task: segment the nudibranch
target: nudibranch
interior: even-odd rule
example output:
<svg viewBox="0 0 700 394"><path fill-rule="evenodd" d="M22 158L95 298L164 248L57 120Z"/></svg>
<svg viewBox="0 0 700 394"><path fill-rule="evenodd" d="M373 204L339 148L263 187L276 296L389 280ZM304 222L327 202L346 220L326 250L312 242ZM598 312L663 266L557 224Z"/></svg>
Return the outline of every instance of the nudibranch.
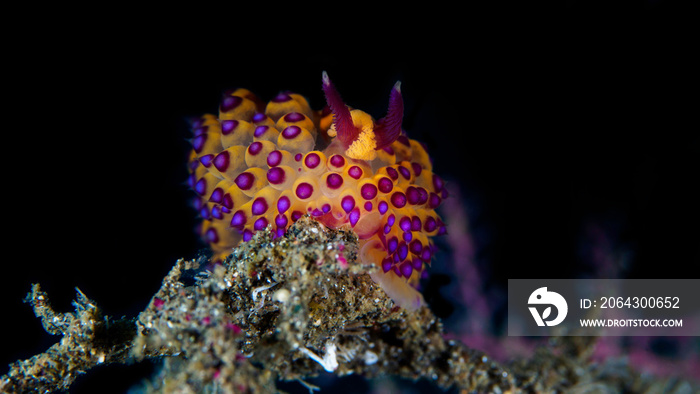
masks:
<svg viewBox="0 0 700 394"><path fill-rule="evenodd" d="M290 225L306 213L330 228L351 228L360 240L359 259L377 267L370 275L398 305L413 311L423 303L423 298L415 288L436 250L432 237L445 233L445 226L435 210L446 195L443 179L433 173L431 160L424 145L407 137L402 129L403 107L400 82L390 92L387 115L377 121L365 112L347 106L324 71L321 85L328 105L322 110L312 110L304 96L286 91L280 93L266 104L248 90L241 88L224 93L218 115L206 114L193 121L188 184L196 193L195 206L202 218L200 233L219 259L223 259L241 241L249 241L254 233L270 227L275 236L282 236Z"/></svg>

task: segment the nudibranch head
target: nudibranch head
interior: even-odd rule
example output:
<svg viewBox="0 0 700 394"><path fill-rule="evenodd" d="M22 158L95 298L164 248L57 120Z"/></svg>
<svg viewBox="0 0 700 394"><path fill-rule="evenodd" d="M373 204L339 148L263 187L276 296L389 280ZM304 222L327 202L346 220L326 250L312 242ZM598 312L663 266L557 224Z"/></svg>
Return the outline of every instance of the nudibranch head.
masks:
<svg viewBox="0 0 700 394"><path fill-rule="evenodd" d="M436 251L432 238L445 232L445 226L435 211L446 195L443 180L432 172L432 164L424 145L406 136L402 130L403 105L400 82L391 89L387 115L376 121L367 113L347 106L325 72L322 76L322 88L329 107L319 111L312 110L304 96L283 91L266 104L245 88L224 93L218 115L206 114L192 122L193 134L188 183L196 194L195 205L202 219L200 234L213 250L217 259L223 259L241 241L249 241L255 232L271 228L275 236L282 236L290 225L306 213L330 228L351 228L360 238L359 260L376 268L369 274L398 304L413 310L423 304L422 296L415 289Z"/></svg>

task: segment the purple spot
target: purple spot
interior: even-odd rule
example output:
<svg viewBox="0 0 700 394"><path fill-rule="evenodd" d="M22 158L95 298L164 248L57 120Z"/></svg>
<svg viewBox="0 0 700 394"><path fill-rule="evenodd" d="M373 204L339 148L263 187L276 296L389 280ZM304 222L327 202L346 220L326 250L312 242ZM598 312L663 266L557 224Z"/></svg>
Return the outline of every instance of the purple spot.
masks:
<svg viewBox="0 0 700 394"><path fill-rule="evenodd" d="M423 249L423 247L422 243L418 240L413 240L409 245L410 252L416 255L420 255Z"/></svg>
<svg viewBox="0 0 700 394"><path fill-rule="evenodd" d="M221 172L225 172L227 170L230 163L230 159L229 152L227 151L223 151L220 153L214 158L213 163L216 169Z"/></svg>
<svg viewBox="0 0 700 394"><path fill-rule="evenodd" d="M348 173L349 176L355 179L360 179L363 173L362 169L360 167L356 166L353 166L349 168Z"/></svg>
<svg viewBox="0 0 700 394"><path fill-rule="evenodd" d="M430 248L426 247L422 249L421 255L421 259L424 261L429 262L431 258L431 252Z"/></svg>
<svg viewBox="0 0 700 394"><path fill-rule="evenodd" d="M277 208L279 212L283 214L285 212L290 208L291 204L290 200L287 196L283 196L281 197L280 197L277 203Z"/></svg>
<svg viewBox="0 0 700 394"><path fill-rule="evenodd" d="M255 113L253 117L252 118L253 123L258 123L262 122L267 119L267 116L263 113ZM257 133L257 128L256 131Z"/></svg>
<svg viewBox="0 0 700 394"><path fill-rule="evenodd" d="M411 230L414 231L420 231L422 226L422 223L419 217L417 216L413 216L411 219Z"/></svg>
<svg viewBox="0 0 700 394"><path fill-rule="evenodd" d="M330 158L330 164L335 167L341 167L345 165L345 159L340 155L336 155L338 154L334 155Z"/></svg>
<svg viewBox="0 0 700 394"><path fill-rule="evenodd" d="M389 178L383 177L379 179L378 184L378 188L382 193L386 194L390 193L393 189L393 183Z"/></svg>
<svg viewBox="0 0 700 394"><path fill-rule="evenodd" d="M392 264L392 259L388 257L387 257L382 260L382 268L384 273L389 272L387 271L391 270Z"/></svg>
<svg viewBox="0 0 700 394"><path fill-rule="evenodd" d="M280 103L292 100L292 97L286 92L281 92L270 101L272 101L276 103Z"/></svg>
<svg viewBox="0 0 700 394"><path fill-rule="evenodd" d="M298 136L301 132L301 128L297 126L292 125L287 127L282 131L282 136L286 139L292 139Z"/></svg>
<svg viewBox="0 0 700 394"><path fill-rule="evenodd" d="M242 103L243 99L241 97L235 96L227 96L225 97L224 97L221 103L220 108L221 112L227 112L232 110Z"/></svg>
<svg viewBox="0 0 700 394"><path fill-rule="evenodd" d="M219 188L216 188L212 193L209 199L209 202L218 203L222 202L223 197L224 193L223 189Z"/></svg>
<svg viewBox="0 0 700 394"><path fill-rule="evenodd" d="M197 181L194 187L195 192L201 195L203 195L206 193L206 189L207 187L205 178L201 178L201 179Z"/></svg>
<svg viewBox="0 0 700 394"><path fill-rule="evenodd" d="M214 206L211 211L211 216L216 219L220 219L219 220L223 219L223 216L222 207L218 205L216 206Z"/></svg>
<svg viewBox="0 0 700 394"><path fill-rule="evenodd" d="M400 165L398 168L398 172L407 180L408 180L411 178L411 174L409 170L405 167Z"/></svg>
<svg viewBox="0 0 700 394"><path fill-rule="evenodd" d="M440 205L441 201L440 197L435 193L431 192L430 191L428 203L428 207L434 209L438 207Z"/></svg>
<svg viewBox="0 0 700 394"><path fill-rule="evenodd" d="M397 138L397 141L408 147L410 147L410 143L409 140L406 136L402 135Z"/></svg>
<svg viewBox="0 0 700 394"><path fill-rule="evenodd" d="M399 222L399 226L402 230L406 232L410 232L411 230L411 220L409 217L405 216L401 218Z"/></svg>
<svg viewBox="0 0 700 394"><path fill-rule="evenodd" d="M353 197L351 196L345 196L341 201L341 206L346 213L349 213L355 206L355 201Z"/></svg>
<svg viewBox="0 0 700 394"><path fill-rule="evenodd" d="M234 131L235 128L239 125L239 121L235 120L224 120L222 121L221 122L221 127L222 133L223 135L227 135Z"/></svg>
<svg viewBox="0 0 700 394"><path fill-rule="evenodd" d="M404 193L399 191L393 193L391 197L391 201L392 205L398 208L403 208L406 204L406 197Z"/></svg>
<svg viewBox="0 0 700 394"><path fill-rule="evenodd" d="M274 150L268 154L267 161L268 166L272 167L276 167L277 166L281 163L283 156L281 152L277 150Z"/></svg>
<svg viewBox="0 0 700 394"><path fill-rule="evenodd" d="M376 197L377 193L377 187L370 183L366 183L368 184L364 184L361 188L361 194L364 199L369 200L373 199Z"/></svg>
<svg viewBox="0 0 700 394"><path fill-rule="evenodd" d="M316 208L312 210L311 213L312 216L317 217L322 216L324 214L320 209Z"/></svg>
<svg viewBox="0 0 700 394"><path fill-rule="evenodd" d="M382 148L384 151L390 155L394 155L395 153L392 147L390 146L386 146Z"/></svg>
<svg viewBox="0 0 700 394"><path fill-rule="evenodd" d="M439 192L443 189L444 185L444 181L438 176L437 175L433 175L433 186L435 187L435 191L438 192Z"/></svg>
<svg viewBox="0 0 700 394"><path fill-rule="evenodd" d="M292 221L296 222L297 221L303 216L303 213L299 211L293 211L291 215L291 217Z"/></svg>
<svg viewBox="0 0 700 394"><path fill-rule="evenodd" d="M299 122L305 119L305 117L303 114L296 112L293 112L289 113L284 116L284 120L288 122Z"/></svg>
<svg viewBox="0 0 700 394"><path fill-rule="evenodd" d="M403 263L402 263L400 267L401 272L406 278L410 277L413 271L413 267L411 262L407 261Z"/></svg>
<svg viewBox="0 0 700 394"><path fill-rule="evenodd" d="M210 212L207 206L205 204L200 210L200 215L203 219L208 220L210 219Z"/></svg>
<svg viewBox="0 0 700 394"><path fill-rule="evenodd" d="M435 231L437 228L437 223L433 217L429 216L428 215L425 222L423 227L425 231L430 233L431 232Z"/></svg>
<svg viewBox="0 0 700 394"><path fill-rule="evenodd" d="M360 218L360 212L359 208L355 208L350 212L348 216L351 226L353 226L353 228Z"/></svg>
<svg viewBox="0 0 700 394"><path fill-rule="evenodd" d="M260 215L264 214L267 210L268 209L268 205L264 197L257 197L253 202L251 209L253 215Z"/></svg>
<svg viewBox="0 0 700 394"><path fill-rule="evenodd" d="M396 180L397 180L399 176L398 172L394 168L390 167L386 167L386 171L390 178L395 181Z"/></svg>
<svg viewBox="0 0 700 394"><path fill-rule="evenodd" d="M248 148L248 153L254 156L260 153L260 152L263 148L263 146L261 142L257 141L255 142L253 142Z"/></svg>
<svg viewBox="0 0 700 394"><path fill-rule="evenodd" d="M392 214L387 218L387 223L391 226L393 226L395 222L395 216L396 215Z"/></svg>
<svg viewBox="0 0 700 394"><path fill-rule="evenodd" d="M242 229L245 224L246 224L247 220L245 213L241 210L239 210L233 214L230 225L235 228Z"/></svg>
<svg viewBox="0 0 700 394"><path fill-rule="evenodd" d="M219 239L217 231L213 228L210 228L206 231L205 236L207 241L211 243L216 243L220 240Z"/></svg>
<svg viewBox="0 0 700 394"><path fill-rule="evenodd" d="M413 238L413 236L411 232L410 231L408 232L404 232L402 235L403 240L408 243L409 241L410 243Z"/></svg>
<svg viewBox="0 0 700 394"><path fill-rule="evenodd" d="M342 186L343 182L343 180L342 176L336 173L331 173L327 176L326 181L326 185L331 189L337 189Z"/></svg>
<svg viewBox="0 0 700 394"><path fill-rule="evenodd" d="M331 205L329 204L324 204L322 207L323 212L326 213L330 212L331 208Z"/></svg>
<svg viewBox="0 0 700 394"><path fill-rule="evenodd" d="M193 138L191 142L194 149L196 153L200 153L202 150L204 146L207 139L207 134L202 134Z"/></svg>
<svg viewBox="0 0 700 394"><path fill-rule="evenodd" d="M391 253L395 252L398 246L398 241L397 237L393 236L395 237L390 238L387 243L387 247L390 254Z"/></svg>
<svg viewBox="0 0 700 394"><path fill-rule="evenodd" d="M283 237L285 233L285 228L280 227L280 228L277 229L275 233L277 236L278 237Z"/></svg>
<svg viewBox="0 0 700 394"><path fill-rule="evenodd" d="M272 184L276 184L274 185L280 184L284 182L286 177L285 173L283 169L279 167L273 167L268 170L267 175L267 180Z"/></svg>
<svg viewBox="0 0 700 394"><path fill-rule="evenodd" d="M388 224L384 226L384 234L388 234L391 230L391 226L389 226Z"/></svg>
<svg viewBox="0 0 700 394"><path fill-rule="evenodd" d="M194 136L196 136L207 133L208 131L208 126L205 126L201 127L197 127L192 130Z"/></svg>
<svg viewBox="0 0 700 394"><path fill-rule="evenodd" d="M412 205L416 205L420 203L421 197L420 193L419 193L418 189L412 186L408 186L406 190L406 195L408 203Z"/></svg>
<svg viewBox="0 0 700 394"><path fill-rule="evenodd" d="M236 177L234 181L238 187L242 190L248 190L252 188L255 181L255 176L252 174L247 172L243 172Z"/></svg>
<svg viewBox="0 0 700 394"><path fill-rule="evenodd" d="M227 209L229 212L233 207L233 200L231 196L228 193L224 195L224 196L221 203L223 207Z"/></svg>
<svg viewBox="0 0 700 394"><path fill-rule="evenodd" d="M317 167L320 163L320 158L318 154L314 153L310 153L305 157L304 162L305 164L308 168L313 169Z"/></svg>
<svg viewBox="0 0 700 394"><path fill-rule="evenodd" d="M370 211L372 210L373 206L372 202L368 201L364 203L364 209L369 212Z"/></svg>
<svg viewBox="0 0 700 394"><path fill-rule="evenodd" d="M203 156L199 159L202 165L207 168L211 165L214 158L214 154L208 154Z"/></svg>
<svg viewBox="0 0 700 394"><path fill-rule="evenodd" d="M287 217L283 214L278 214L275 218L275 222L278 227L281 228L286 228L288 221Z"/></svg>
<svg viewBox="0 0 700 394"><path fill-rule="evenodd" d="M413 265L414 270L420 271L421 270L423 266L423 262L419 259L416 258L411 261L412 267Z"/></svg>
<svg viewBox="0 0 700 394"><path fill-rule="evenodd" d="M378 205L378 209L381 215L385 214L388 210L388 204L384 201L380 201Z"/></svg>
<svg viewBox="0 0 700 394"><path fill-rule="evenodd" d="M265 134L269 128L269 126L263 125L256 127L256 128L254 132L254 137L258 138Z"/></svg>
<svg viewBox="0 0 700 394"><path fill-rule="evenodd" d="M399 243L397 250L397 252L399 256L399 260L402 261L406 260L406 259L408 255L408 247L406 243L402 241L402 242Z"/></svg>
<svg viewBox="0 0 700 394"><path fill-rule="evenodd" d="M246 242L250 241L251 240L253 236L253 232L251 232L251 231L247 229L243 231L243 241Z"/></svg>
<svg viewBox="0 0 700 394"><path fill-rule="evenodd" d="M314 190L312 185L306 182L301 182L297 187L295 192L297 197L302 200L310 198L312 195Z"/></svg>
<svg viewBox="0 0 700 394"><path fill-rule="evenodd" d="M416 177L420 175L422 171L422 167L419 163L413 162L412 161L411 165L414 173Z"/></svg>
<svg viewBox="0 0 700 394"><path fill-rule="evenodd" d="M419 203L420 205L424 204L428 201L429 195L428 191L422 187L418 187L417 189L419 193L420 197Z"/></svg>
<svg viewBox="0 0 700 394"><path fill-rule="evenodd" d="M254 230L258 231L263 230L267 227L268 223L268 220L264 217L260 217L262 218L257 219L254 224Z"/></svg>
<svg viewBox="0 0 700 394"><path fill-rule="evenodd" d="M294 158L297 162L301 161L302 157L303 157L301 153L297 153Z"/></svg>

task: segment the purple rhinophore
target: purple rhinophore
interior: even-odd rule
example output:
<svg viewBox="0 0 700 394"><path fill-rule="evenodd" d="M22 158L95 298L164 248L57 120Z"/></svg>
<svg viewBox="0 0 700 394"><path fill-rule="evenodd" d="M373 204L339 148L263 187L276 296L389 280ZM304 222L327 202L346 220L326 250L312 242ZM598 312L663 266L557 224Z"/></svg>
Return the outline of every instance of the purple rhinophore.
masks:
<svg viewBox="0 0 700 394"><path fill-rule="evenodd" d="M292 100L292 98L289 94L289 92L284 91L286 92L281 92L271 100L272 102L279 103L286 102Z"/></svg>
<svg viewBox="0 0 700 394"><path fill-rule="evenodd" d="M362 169L358 166L353 166L348 169L348 175L356 180L361 178L363 173Z"/></svg>
<svg viewBox="0 0 700 394"><path fill-rule="evenodd" d="M398 246L397 251L399 258L400 261L405 261L408 255L408 246L405 241L401 241Z"/></svg>
<svg viewBox="0 0 700 394"><path fill-rule="evenodd" d="M343 180L342 176L336 173L330 173L326 178L326 185L331 189L337 189L342 186L343 182Z"/></svg>
<svg viewBox="0 0 700 394"><path fill-rule="evenodd" d="M259 123L264 121L268 118L267 117L264 113L256 112L252 118L252 122L255 123Z"/></svg>
<svg viewBox="0 0 700 394"><path fill-rule="evenodd" d="M297 187L295 193L298 198L302 200L310 198L313 194L314 190L312 185L306 182L301 182Z"/></svg>
<svg viewBox="0 0 700 394"><path fill-rule="evenodd" d="M288 221L287 217L283 214L278 214L275 218L275 224L280 228L286 228Z"/></svg>
<svg viewBox="0 0 700 394"><path fill-rule="evenodd" d="M268 209L268 205L266 199L263 197L258 197L253 201L251 209L253 215L260 215L264 214L267 210Z"/></svg>
<svg viewBox="0 0 700 394"><path fill-rule="evenodd" d="M393 183L389 178L383 177L379 179L378 184L378 188L382 193L386 194L390 193L393 189Z"/></svg>
<svg viewBox="0 0 700 394"><path fill-rule="evenodd" d="M234 131L235 128L239 125L239 121L235 120L224 120L222 121L221 122L221 127L222 133L223 135L227 135Z"/></svg>
<svg viewBox="0 0 700 394"><path fill-rule="evenodd" d="M280 184L284 182L286 177L285 173L283 169L279 167L271 167L267 172L267 179L270 183L275 185Z"/></svg>
<svg viewBox="0 0 700 394"><path fill-rule="evenodd" d="M287 127L282 131L282 136L286 139L292 139L296 137L300 134L301 134L301 128L297 126L293 125L291 125Z"/></svg>
<svg viewBox="0 0 700 394"><path fill-rule="evenodd" d="M399 208L403 208L406 204L406 200L407 200L405 195L403 192L397 191L392 194L391 198L391 202L393 206Z"/></svg>
<svg viewBox="0 0 700 394"><path fill-rule="evenodd" d="M422 226L422 223L419 217L417 216L412 216L411 219L411 231L420 231Z"/></svg>
<svg viewBox="0 0 700 394"><path fill-rule="evenodd" d="M407 180L409 180L411 178L411 174L409 170L405 167L401 165L399 165L398 168L398 172Z"/></svg>
<svg viewBox="0 0 700 394"><path fill-rule="evenodd" d="M208 134L201 134L192 139L191 142L192 146L196 153L200 153L202 150L206 142Z"/></svg>
<svg viewBox="0 0 700 394"><path fill-rule="evenodd" d="M388 240L387 243L387 248L389 253L394 253L396 250L398 246L398 238L395 236L394 236Z"/></svg>
<svg viewBox="0 0 700 394"><path fill-rule="evenodd" d="M384 201L380 201L378 205L378 207L379 213L383 215L384 214L388 211L388 204Z"/></svg>
<svg viewBox="0 0 700 394"><path fill-rule="evenodd" d="M215 156L214 154L208 154L199 158L199 160L204 167L208 168L210 167Z"/></svg>
<svg viewBox="0 0 700 394"><path fill-rule="evenodd" d="M416 255L420 255L423 249L423 245L418 239L411 241L409 245L409 248L412 253Z"/></svg>
<svg viewBox="0 0 700 394"><path fill-rule="evenodd" d="M222 100L221 104L220 105L220 111L222 112L226 112L230 111L234 109L241 104L243 100L241 97L237 96L225 96Z"/></svg>
<svg viewBox="0 0 700 394"><path fill-rule="evenodd" d="M435 231L437 228L437 223L433 217L429 216L428 216L425 221L424 225L423 226L424 231L429 233Z"/></svg>
<svg viewBox="0 0 700 394"><path fill-rule="evenodd" d="M230 194L226 193L223 198L221 204L221 205L229 211L233 208L233 200Z"/></svg>
<svg viewBox="0 0 700 394"><path fill-rule="evenodd" d="M247 220L245 213L241 210L239 210L234 213L232 217L230 225L235 228L242 229L245 224L246 224Z"/></svg>
<svg viewBox="0 0 700 394"><path fill-rule="evenodd" d="M365 201L364 207L365 211L369 211L368 212L372 211L373 206L372 202L368 201L366 203Z"/></svg>
<svg viewBox="0 0 700 394"><path fill-rule="evenodd" d="M436 193L430 192L428 202L428 207L432 209L433 209L437 208L440 204L441 203L441 199Z"/></svg>
<svg viewBox="0 0 700 394"><path fill-rule="evenodd" d="M399 224L400 228L404 231L409 232L407 231L411 231L411 220L409 217L405 216L400 219Z"/></svg>
<svg viewBox="0 0 700 394"><path fill-rule="evenodd" d="M412 161L411 165L414 173L417 178L422 172L422 167L419 163L413 162Z"/></svg>
<svg viewBox="0 0 700 394"><path fill-rule="evenodd" d="M236 177L234 181L238 187L242 190L248 190L252 188L255 181L255 176L252 174L248 172L243 172Z"/></svg>
<svg viewBox="0 0 700 394"><path fill-rule="evenodd" d="M317 168L320 163L320 158L318 154L313 152L308 154L307 154L304 160L305 165L309 168L312 169Z"/></svg>
<svg viewBox="0 0 700 394"><path fill-rule="evenodd" d="M216 169L221 172L225 172L227 170L230 163L230 155L228 151L223 151L220 153L214 158L213 163Z"/></svg>
<svg viewBox="0 0 700 394"><path fill-rule="evenodd" d="M274 150L268 154L267 161L268 166L273 167L274 167L278 166L281 162L283 157L282 153L278 150Z"/></svg>
<svg viewBox="0 0 700 394"><path fill-rule="evenodd" d="M413 267L411 262L409 261L405 261L405 262L401 264L400 269L404 277L409 278L411 275L413 271Z"/></svg>
<svg viewBox="0 0 700 394"><path fill-rule="evenodd" d="M209 243L217 243L219 240L218 234L215 228L210 228L206 231L205 236L206 238Z"/></svg>
<svg viewBox="0 0 700 394"><path fill-rule="evenodd" d="M371 200L375 198L377 194L377 187L373 184L369 183L365 183L361 188L361 193L362 197L366 200Z"/></svg>
<svg viewBox="0 0 700 394"><path fill-rule="evenodd" d="M277 206L278 211L282 214L286 212L290 207L291 203L288 197L287 196L283 196L278 199Z"/></svg>
<svg viewBox="0 0 700 394"><path fill-rule="evenodd" d="M224 193L223 189L221 188L215 188L211 195L209 199L209 202L217 203L221 203L223 199Z"/></svg>
<svg viewBox="0 0 700 394"><path fill-rule="evenodd" d="M249 154L254 156L258 154L262 151L263 147L262 143L258 141L251 143L248 148L248 152Z"/></svg>
<svg viewBox="0 0 700 394"><path fill-rule="evenodd" d="M399 175L397 171L397 170L392 167L386 167L386 171L390 178L395 181L396 180L398 179Z"/></svg>
<svg viewBox="0 0 700 394"><path fill-rule="evenodd" d="M270 127L266 125L257 126L254 132L254 137L259 138L265 134L269 128Z"/></svg>
<svg viewBox="0 0 700 394"><path fill-rule="evenodd" d="M346 213L349 213L355 206L355 199L351 196L345 196L341 201L341 206Z"/></svg>
<svg viewBox="0 0 700 394"><path fill-rule="evenodd" d="M261 217L254 222L254 230L259 231L264 230L267 226L269 224L267 219L265 217Z"/></svg>
<svg viewBox="0 0 700 394"><path fill-rule="evenodd" d="M345 165L345 160L343 156L339 155L336 154L336 155L331 156L330 160L330 164L335 167L341 167Z"/></svg>
<svg viewBox="0 0 700 394"><path fill-rule="evenodd" d="M194 187L195 192L203 196L206 192L207 187L207 183L205 178L200 178L196 183Z"/></svg>
<svg viewBox="0 0 700 394"><path fill-rule="evenodd" d="M416 187L410 186L406 188L406 195L408 203L412 205L417 205L420 203L421 197L420 193Z"/></svg>
<svg viewBox="0 0 700 394"><path fill-rule="evenodd" d="M284 120L288 122L298 122L302 121L306 118L303 114L296 112L293 112L289 113L284 116Z"/></svg>

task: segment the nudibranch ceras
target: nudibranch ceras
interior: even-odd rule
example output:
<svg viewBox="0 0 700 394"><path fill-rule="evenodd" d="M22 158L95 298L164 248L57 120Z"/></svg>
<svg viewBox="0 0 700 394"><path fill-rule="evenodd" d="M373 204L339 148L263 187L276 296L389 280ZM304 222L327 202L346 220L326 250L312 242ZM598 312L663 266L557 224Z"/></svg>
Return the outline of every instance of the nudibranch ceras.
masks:
<svg viewBox="0 0 700 394"><path fill-rule="evenodd" d="M432 237L445 233L445 227L435 210L446 195L443 180L432 172L432 164L424 145L407 137L402 129L403 103L399 82L392 88L387 115L376 122L369 114L345 105L334 85L324 71L322 78L322 88L328 105L324 110L314 111L302 95L284 91L265 104L248 90L241 88L224 93L218 116L206 114L192 122L193 134L188 183L197 195L195 206L202 218L200 233L219 259L225 258L240 241L249 241L254 233L271 226L274 236L282 236L290 225L306 213L330 228L352 228L360 240L359 259L378 268L369 274L397 304L411 310L423 304L423 298L415 288L436 250Z"/></svg>

